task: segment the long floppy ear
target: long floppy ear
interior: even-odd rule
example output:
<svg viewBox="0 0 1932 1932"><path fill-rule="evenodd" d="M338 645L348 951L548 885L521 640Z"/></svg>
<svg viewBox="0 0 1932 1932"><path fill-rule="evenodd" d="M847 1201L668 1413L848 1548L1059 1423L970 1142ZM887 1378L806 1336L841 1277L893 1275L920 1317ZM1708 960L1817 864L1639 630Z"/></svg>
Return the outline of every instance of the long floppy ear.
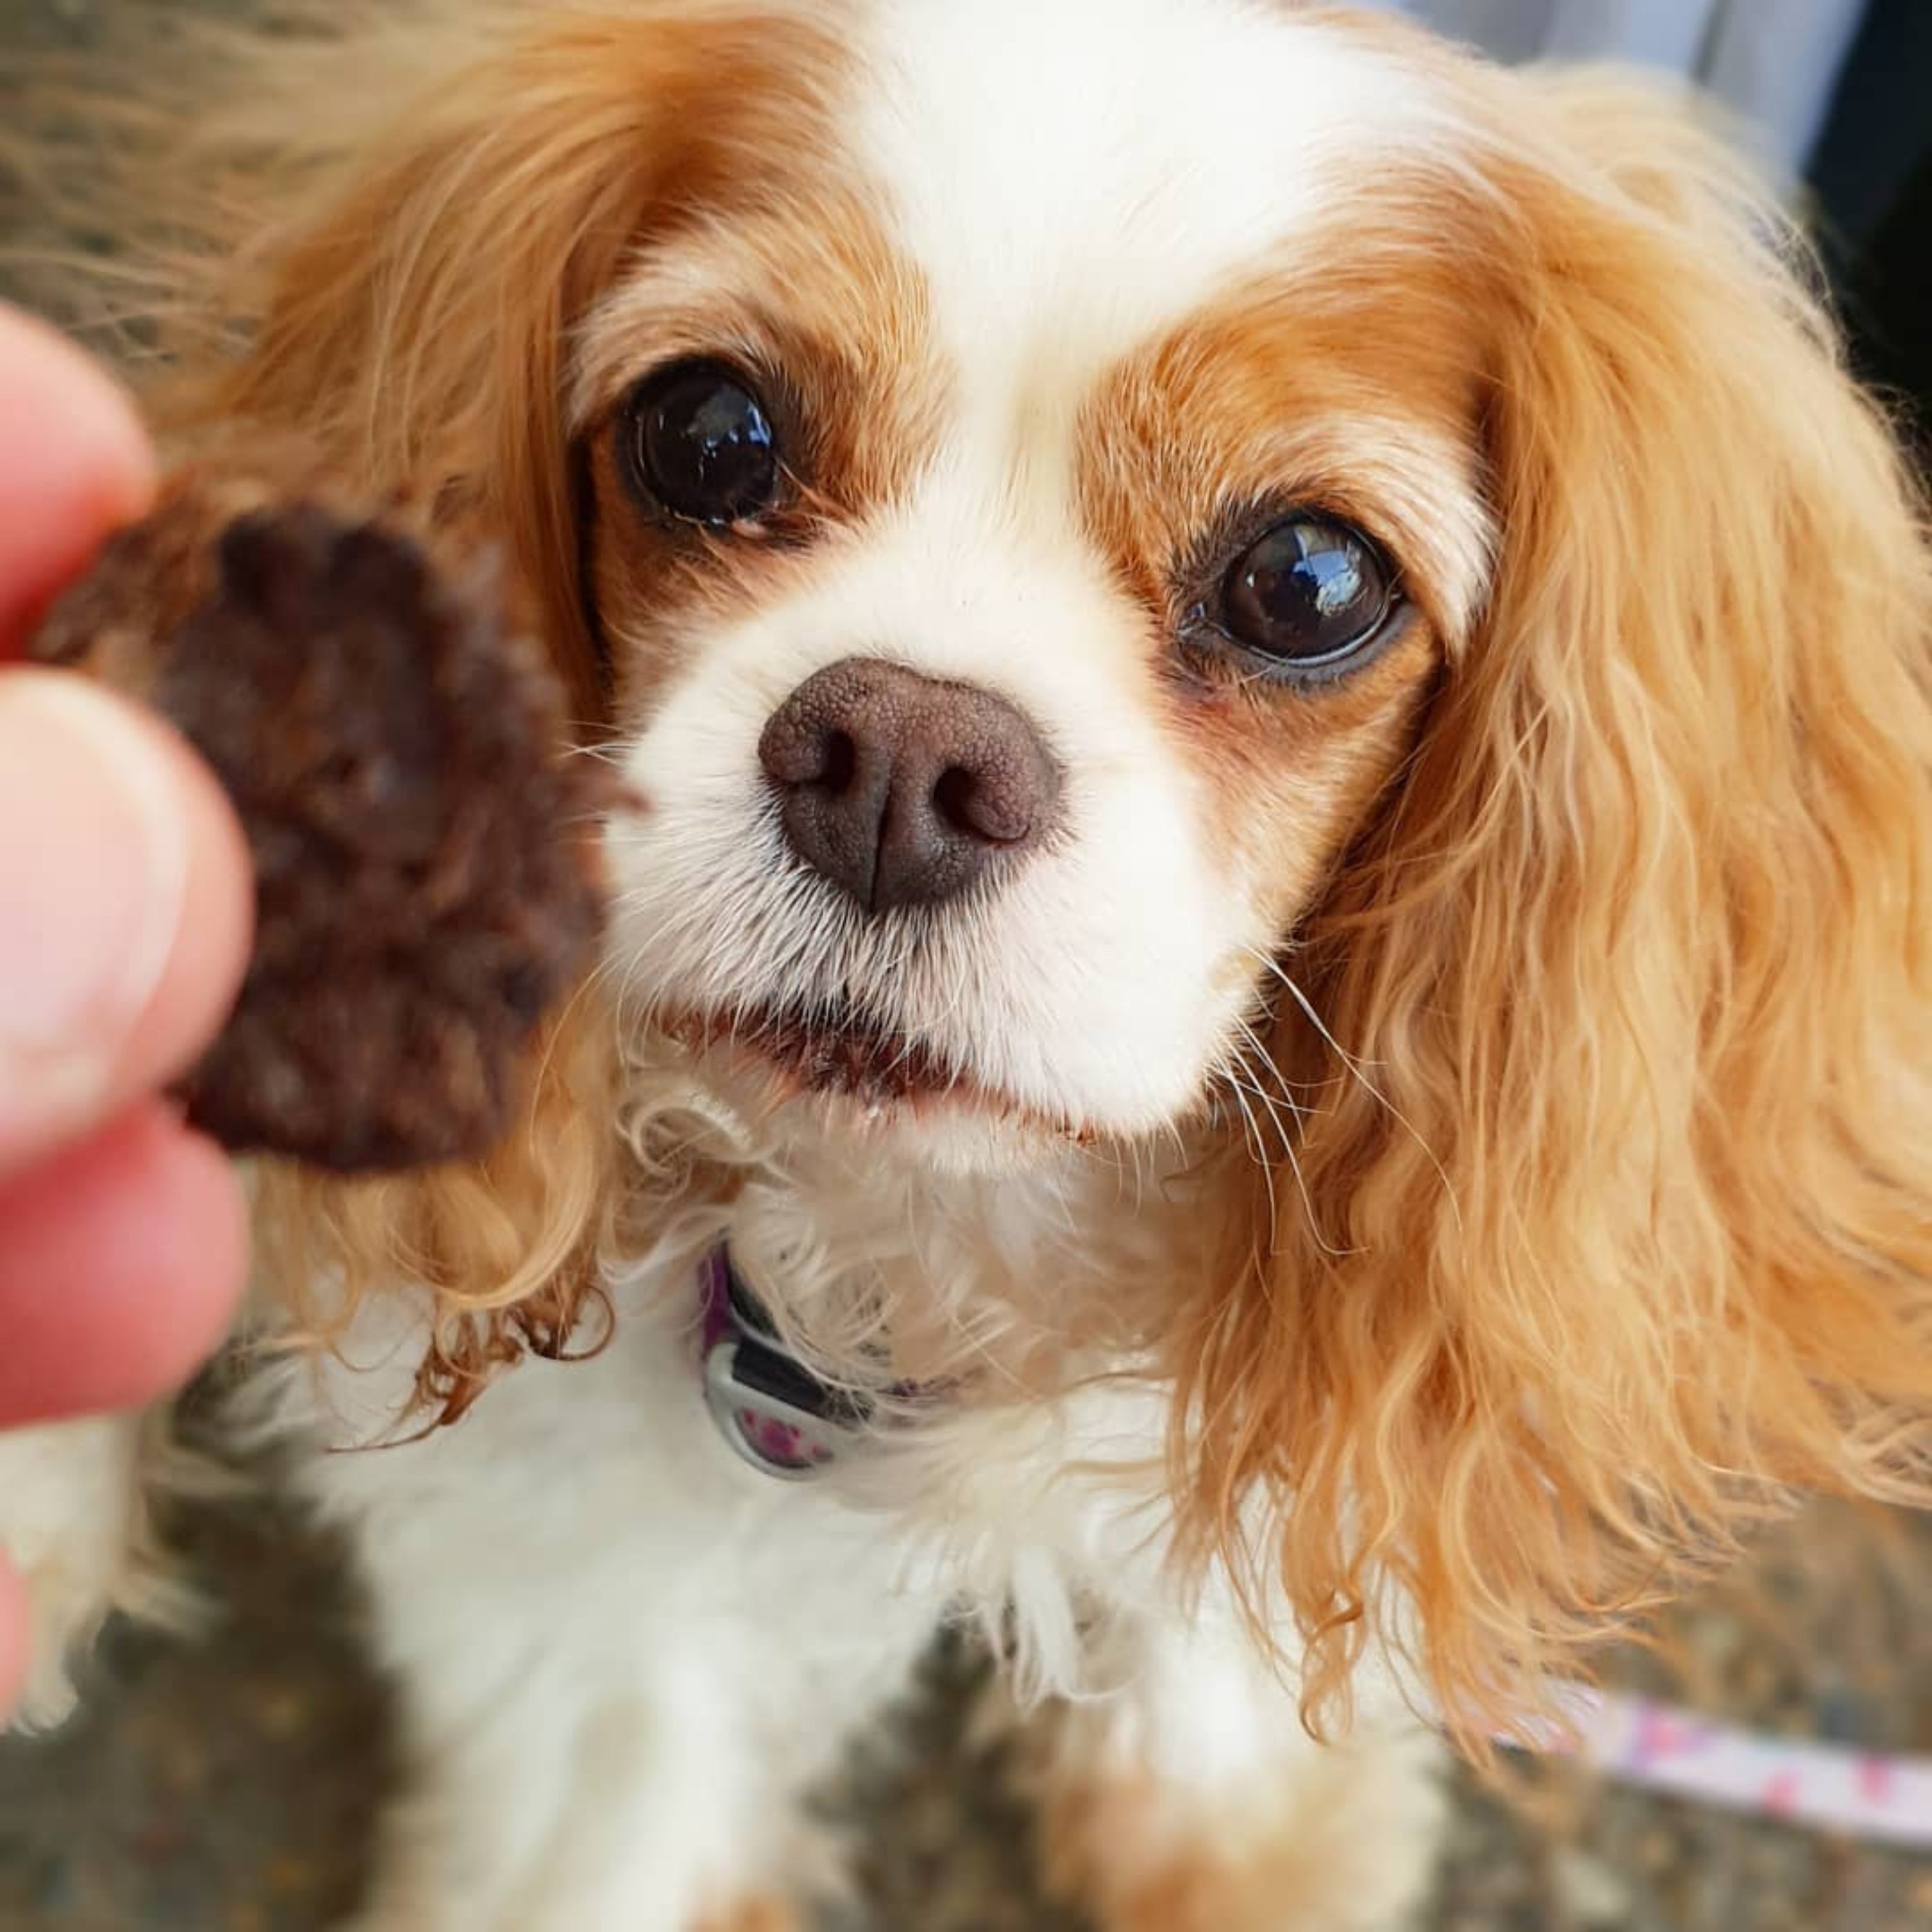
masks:
<svg viewBox="0 0 1932 1932"><path fill-rule="evenodd" d="M402 490L477 524L506 545L542 608L548 642L588 714L599 690L578 578L581 550L565 405L573 328L611 283L626 254L738 194L757 194L822 108L830 44L806 23L748 0L620 7L568 4L511 10L486 2L422 23L353 4L334 12L319 40L244 38L224 106L202 102L190 126L174 125L194 254L184 275L193 307L239 326L230 354L190 354L154 403L190 439L213 423L294 430L366 486Z"/></svg>
<svg viewBox="0 0 1932 1932"><path fill-rule="evenodd" d="M1281 1015L1282 1070L1317 1095L1278 1198L1300 1204L1205 1289L1180 1348L1196 1518L1238 1546L1258 1487L1286 1500L1270 1549L1310 1642L1311 1709L1337 1691L1373 1624L1417 1610L1415 1646L1448 1714L1470 1732L1532 1702L1542 1672L1731 1547L1740 1529L1813 1486L1918 1503L1932 1500L1932 560L1916 494L1880 414L1850 383L1772 212L1714 143L1662 104L1578 82L1514 82L1519 136L1468 200L1470 262L1499 328L1485 411L1499 553L1490 609L1444 680L1389 809L1290 962L1310 1006Z"/></svg>
<svg viewBox="0 0 1932 1932"><path fill-rule="evenodd" d="M138 75L131 104L102 104L98 124L125 137L118 182L90 191L106 226L139 206L164 209L166 231L146 276L170 368L149 387L151 407L182 447L293 435L372 497L397 492L503 547L530 596L545 641L589 721L602 695L579 578L581 546L566 411L574 328L635 248L770 184L824 104L830 40L778 0L450 8L391 21L380 8L347 0L313 38L218 34ZM316 1323L340 1322L363 1290L409 1282L437 1292L442 1316L418 1387L434 1408L459 1414L485 1376L526 1348L561 1349L595 1288L594 1251L608 1210L616 1128L608 1088L612 1049L587 994L533 1057L531 1096L517 1131L487 1163L407 1180L346 1184L279 1171L261 1180L261 1249L268 1291ZM340 1290L326 1310L304 1300L314 1280Z"/></svg>

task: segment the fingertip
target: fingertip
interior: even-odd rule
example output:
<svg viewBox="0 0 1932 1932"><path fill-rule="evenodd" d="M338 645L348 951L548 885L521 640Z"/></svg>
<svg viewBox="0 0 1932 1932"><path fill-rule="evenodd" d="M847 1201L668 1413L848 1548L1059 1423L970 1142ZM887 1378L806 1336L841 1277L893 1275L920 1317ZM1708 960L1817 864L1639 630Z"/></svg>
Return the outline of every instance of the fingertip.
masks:
<svg viewBox="0 0 1932 1932"><path fill-rule="evenodd" d="M244 1290L249 1258L248 1203L238 1171L225 1152L206 1137L184 1126L162 1109L162 1168L174 1206L160 1272L169 1288L169 1301L150 1303L154 1319L137 1333L145 1344L137 1394L142 1400L184 1385L213 1357L230 1333Z"/></svg>
<svg viewBox="0 0 1932 1932"><path fill-rule="evenodd" d="M148 1291L131 1295L122 1310L121 1360L128 1380L92 1406L120 1410L184 1386L215 1353L229 1331L243 1291L247 1265L247 1208L238 1177L231 1160L212 1142L182 1124L171 1111L158 1102L140 1109L148 1144L143 1155L145 1186L164 1210L155 1216L127 1217L127 1226L140 1227L148 1239L140 1268Z"/></svg>
<svg viewBox="0 0 1932 1932"><path fill-rule="evenodd" d="M0 1186L0 1320L8 1344L0 1353L0 1426L138 1406L186 1382L220 1345L242 1295L247 1264L246 1206L237 1176L218 1148L184 1127L161 1102L137 1106L101 1133Z"/></svg>
<svg viewBox="0 0 1932 1932"><path fill-rule="evenodd" d="M232 1004L246 968L253 932L254 885L246 839L214 776L166 722L70 672L16 668L0 672L0 924L36 934L36 944L0 962L0 1168L16 1166L85 1135L139 1095L165 1087L202 1054Z"/></svg>

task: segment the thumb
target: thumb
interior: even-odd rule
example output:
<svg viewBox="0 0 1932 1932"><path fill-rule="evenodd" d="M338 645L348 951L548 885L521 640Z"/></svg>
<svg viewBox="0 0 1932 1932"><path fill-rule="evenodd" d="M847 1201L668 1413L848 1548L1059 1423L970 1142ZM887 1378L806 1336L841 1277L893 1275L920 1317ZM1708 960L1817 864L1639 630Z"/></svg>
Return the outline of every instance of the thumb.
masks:
<svg viewBox="0 0 1932 1932"><path fill-rule="evenodd" d="M88 1132L136 1096L165 1084L197 1057L231 1004L245 962L252 919L249 867L242 836L213 778L166 727L69 673L0 670L0 1172Z"/></svg>

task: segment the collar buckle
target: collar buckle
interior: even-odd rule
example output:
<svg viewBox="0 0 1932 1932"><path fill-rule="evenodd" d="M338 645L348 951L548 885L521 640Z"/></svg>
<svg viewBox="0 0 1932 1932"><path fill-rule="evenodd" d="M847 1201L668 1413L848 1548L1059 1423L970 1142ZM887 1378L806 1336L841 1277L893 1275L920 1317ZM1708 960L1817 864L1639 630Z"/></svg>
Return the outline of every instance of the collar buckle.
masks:
<svg viewBox="0 0 1932 1932"><path fill-rule="evenodd" d="M766 1352L758 1343L727 1339L706 1352L704 1370L706 1398L712 1418L728 1444L746 1462L762 1473L791 1482L809 1480L821 1474L854 1444L856 1432L811 1410L790 1403L760 1384L758 1358Z"/></svg>
<svg viewBox="0 0 1932 1932"><path fill-rule="evenodd" d="M722 1244L706 1260L700 1272L704 1318L703 1377L707 1408L726 1443L751 1467L778 1479L799 1483L817 1478L859 1443L867 1411L860 1400L821 1382L779 1342L762 1305L733 1264Z"/></svg>

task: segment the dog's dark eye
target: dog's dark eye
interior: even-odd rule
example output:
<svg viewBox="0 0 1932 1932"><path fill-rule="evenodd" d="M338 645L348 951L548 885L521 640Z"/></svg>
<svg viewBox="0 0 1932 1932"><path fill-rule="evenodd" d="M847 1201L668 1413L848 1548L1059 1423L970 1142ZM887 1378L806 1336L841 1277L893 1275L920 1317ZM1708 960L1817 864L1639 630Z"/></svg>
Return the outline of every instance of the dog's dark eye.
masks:
<svg viewBox="0 0 1932 1932"><path fill-rule="evenodd" d="M1392 573L1368 539L1346 524L1315 513L1296 513L1276 524L1234 560L1222 583L1220 603L1220 626L1234 640L1288 670L1312 670L1340 664L1357 656L1381 634L1398 601Z"/></svg>
<svg viewBox="0 0 1932 1932"><path fill-rule="evenodd" d="M718 362L698 361L677 363L644 379L632 393L619 418L619 454L627 482L642 497L679 518L712 526L727 525L754 517L770 505L777 490L778 467L775 433L763 403L739 376Z"/></svg>

